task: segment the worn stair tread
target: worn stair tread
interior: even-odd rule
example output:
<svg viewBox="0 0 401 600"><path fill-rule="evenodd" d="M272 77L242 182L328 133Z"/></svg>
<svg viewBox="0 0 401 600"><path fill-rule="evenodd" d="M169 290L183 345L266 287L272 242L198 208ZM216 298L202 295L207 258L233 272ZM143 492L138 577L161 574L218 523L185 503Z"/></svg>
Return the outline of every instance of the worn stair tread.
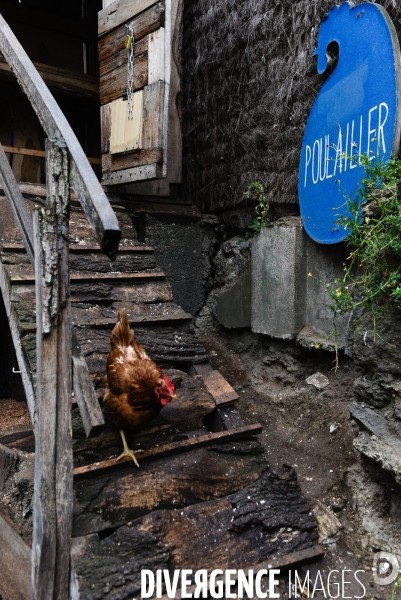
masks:
<svg viewBox="0 0 401 600"><path fill-rule="evenodd" d="M216 443L244 439L250 436L261 433L263 427L259 424L253 424L240 429L222 432L212 433L193 437L186 440L166 444L160 447L156 447L143 451L140 456L141 462L157 459L189 451L193 449L212 445ZM124 457L118 462L114 459L107 460L96 464L74 469L74 476L77 480L81 478L85 478L112 470L117 470L124 467L128 463L133 461L128 457Z"/></svg>
<svg viewBox="0 0 401 600"><path fill-rule="evenodd" d="M118 272L114 273L70 273L70 281L75 282L104 281L106 282L138 280L165 279L164 273L159 271L153 271L149 272L127 273ZM34 283L36 280L31 268L24 268L6 265L6 269L10 278L11 284L30 283Z"/></svg>
<svg viewBox="0 0 401 600"><path fill-rule="evenodd" d="M142 464L140 453L138 457L140 469L129 463L120 471L107 473L88 480L76 481L74 488L73 536L81 536L118 526L159 508L178 509L192 504L215 499L238 491L258 479L267 465L262 445L256 438L198 449L184 455L173 456Z"/></svg>
<svg viewBox="0 0 401 600"><path fill-rule="evenodd" d="M166 279L141 279L139 278L126 282L119 280L113 282L101 281L96 282L93 278L89 281L83 281L73 280L70 289L72 303L101 303L106 304L122 302L126 305L143 303L148 304L156 303L173 302L173 297L171 287ZM11 302L23 304L35 303L35 291L31 281L26 283L22 281L11 287Z"/></svg>
<svg viewBox="0 0 401 600"><path fill-rule="evenodd" d="M152 247L144 245L122 246L120 244L117 255L127 253L150 254L154 253L154 249ZM72 253L88 253L103 254L102 251L98 245L92 245L84 243L79 244L70 244L69 248ZM26 253L26 250L23 244L14 244L6 243L1 246L2 252L9 253Z"/></svg>
<svg viewBox="0 0 401 600"><path fill-rule="evenodd" d="M123 596L140 597L141 569L168 569L170 573L177 569L206 569L210 572L214 569L249 569L262 563L273 562L273 558L313 548L317 542L316 522L302 494L294 471L275 474L268 467L257 481L248 485L242 490L221 498L190 505L184 508L157 510L136 519L110 532L106 539L95 535L80 538L73 546L72 561L80 593L85 600L102 599L117 593ZM306 562L320 553L311 551L306 557Z"/></svg>
<svg viewBox="0 0 401 600"><path fill-rule="evenodd" d="M138 304L124 305L127 310L129 322L135 324L146 322L161 322L175 320L182 320L187 321L193 318L180 307L172 303L158 303L156 304ZM96 306L72 305L72 321L74 326L88 326L100 328L105 327L113 328L116 323L118 310L124 306L118 302L119 306L102 307Z"/></svg>
<svg viewBox="0 0 401 600"><path fill-rule="evenodd" d="M324 548L317 544L314 546L287 554L270 557L269 562L265 562L250 566L248 564L248 569L252 571L255 578L259 571L264 571L274 569L281 571L293 570L301 566L320 561L324 556ZM159 600L168 600L172 598L179 600L188 597L188 594L194 594L197 588L197 585L187 587L185 591L178 588L176 595L162 595ZM235 572L231 579L235 582L239 579ZM216 582L220 581L224 581L224 574L220 578L216 576ZM210 588L210 584L206 587L209 592ZM235 565L237 571L239 565Z"/></svg>

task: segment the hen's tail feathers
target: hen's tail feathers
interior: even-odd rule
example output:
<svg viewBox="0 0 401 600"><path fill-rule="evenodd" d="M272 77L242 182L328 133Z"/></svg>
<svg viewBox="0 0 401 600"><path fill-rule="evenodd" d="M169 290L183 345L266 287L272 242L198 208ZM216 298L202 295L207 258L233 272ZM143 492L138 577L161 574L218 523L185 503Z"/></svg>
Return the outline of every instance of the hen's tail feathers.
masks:
<svg viewBox="0 0 401 600"><path fill-rule="evenodd" d="M135 339L134 333L130 327L127 316L127 312L124 307L118 314L118 318L119 320L112 330L110 341L113 348L121 347L126 348L132 343Z"/></svg>

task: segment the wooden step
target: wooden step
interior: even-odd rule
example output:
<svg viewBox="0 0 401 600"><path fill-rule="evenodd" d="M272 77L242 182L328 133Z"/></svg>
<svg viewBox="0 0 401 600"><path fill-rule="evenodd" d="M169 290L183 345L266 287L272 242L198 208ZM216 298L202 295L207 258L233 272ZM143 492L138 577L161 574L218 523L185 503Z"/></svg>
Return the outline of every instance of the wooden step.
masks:
<svg viewBox="0 0 401 600"><path fill-rule="evenodd" d="M155 447L142 452L139 459L141 462L145 462L178 454L192 450L213 445L217 443L240 440L245 439L250 436L260 434L263 428L260 424L253 424L239 429L196 436L195 435L189 439L177 442L173 442L160 447ZM131 457L123 457L117 463L115 458L83 467L74 468L74 476L77 480L108 472L117 470L133 463Z"/></svg>
<svg viewBox="0 0 401 600"><path fill-rule="evenodd" d="M89 282L112 282L133 281L133 282L146 280L165 279L164 273L156 271L152 272L130 273L92 273L84 274L70 273L70 282L80 282L84 283ZM11 268L5 266L9 275L11 283L14 285L23 284L35 284L35 277L33 273L29 273L27 269L22 270L21 267Z"/></svg>
<svg viewBox="0 0 401 600"><path fill-rule="evenodd" d="M123 254L153 254L155 250L151 247L143 245L133 245L131 246L119 246L118 255ZM70 244L69 248L71 253L88 253L103 254L99 246L84 243L82 244ZM5 243L1 248L2 252L7 253L26 253L26 250L23 244L13 244Z"/></svg>

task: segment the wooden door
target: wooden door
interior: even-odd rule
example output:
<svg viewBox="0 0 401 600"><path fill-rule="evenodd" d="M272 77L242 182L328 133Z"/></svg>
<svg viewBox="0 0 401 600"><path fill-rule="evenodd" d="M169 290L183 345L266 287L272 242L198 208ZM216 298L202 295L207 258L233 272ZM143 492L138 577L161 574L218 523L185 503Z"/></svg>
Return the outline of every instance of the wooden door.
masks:
<svg viewBox="0 0 401 600"><path fill-rule="evenodd" d="M181 138L179 42L182 7L182 0L116 0L111 3L105 0L98 19L102 145L102 183L106 186L122 186L121 190L142 195L171 196L171 188L181 183ZM128 69L128 51L125 47L126 25L132 26L134 35L133 117L129 119L126 95Z"/></svg>

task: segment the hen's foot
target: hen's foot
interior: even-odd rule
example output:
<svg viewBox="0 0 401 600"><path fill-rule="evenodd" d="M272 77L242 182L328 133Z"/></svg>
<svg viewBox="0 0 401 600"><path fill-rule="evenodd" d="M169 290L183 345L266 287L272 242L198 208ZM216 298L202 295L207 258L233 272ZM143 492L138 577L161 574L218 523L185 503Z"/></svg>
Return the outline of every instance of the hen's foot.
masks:
<svg viewBox="0 0 401 600"><path fill-rule="evenodd" d="M126 439L124 430L119 430L122 440L124 449L122 454L116 459L116 462L120 460L123 456L128 456L134 461L135 465L139 468L139 464L135 456L136 453L142 452L142 450L138 450L135 452L131 450L128 446Z"/></svg>
<svg viewBox="0 0 401 600"><path fill-rule="evenodd" d="M119 456L116 458L116 462L118 461L125 456L129 456L134 461L135 465L139 468L139 464L135 456L135 452L131 450L128 448L129 449L124 449L123 453ZM141 450L137 451L136 452L136 453L141 452L143 451Z"/></svg>

